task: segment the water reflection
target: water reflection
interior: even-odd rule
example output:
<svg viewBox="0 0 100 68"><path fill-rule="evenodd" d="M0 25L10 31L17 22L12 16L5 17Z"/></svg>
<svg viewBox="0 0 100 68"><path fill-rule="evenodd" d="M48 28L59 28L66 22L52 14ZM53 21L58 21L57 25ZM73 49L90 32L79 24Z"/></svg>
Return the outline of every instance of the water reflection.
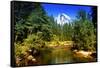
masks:
<svg viewBox="0 0 100 68"><path fill-rule="evenodd" d="M64 48L56 48L51 51L53 52L45 53L45 52L41 55L39 60L39 64L54 64L67 63L72 63L81 62L85 62L96 61L96 60L89 58L79 57L74 54L71 50L71 49L66 48L68 49Z"/></svg>
<svg viewBox="0 0 100 68"><path fill-rule="evenodd" d="M60 48L56 48L52 50L52 52L46 54L44 51L45 54L44 55L42 54L40 58L40 62L42 62L39 64L54 64L65 63L69 63L73 62L73 54L71 50L70 49L62 48L64 49Z"/></svg>

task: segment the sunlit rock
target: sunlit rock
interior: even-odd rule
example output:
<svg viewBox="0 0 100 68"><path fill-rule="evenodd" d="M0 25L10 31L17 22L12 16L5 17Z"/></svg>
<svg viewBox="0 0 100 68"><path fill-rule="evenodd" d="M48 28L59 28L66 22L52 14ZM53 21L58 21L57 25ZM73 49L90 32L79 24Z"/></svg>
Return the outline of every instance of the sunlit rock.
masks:
<svg viewBox="0 0 100 68"><path fill-rule="evenodd" d="M79 51L77 50L72 51L78 56L81 57L85 57L86 58L91 57L89 56L93 53L89 51L85 51L81 50Z"/></svg>

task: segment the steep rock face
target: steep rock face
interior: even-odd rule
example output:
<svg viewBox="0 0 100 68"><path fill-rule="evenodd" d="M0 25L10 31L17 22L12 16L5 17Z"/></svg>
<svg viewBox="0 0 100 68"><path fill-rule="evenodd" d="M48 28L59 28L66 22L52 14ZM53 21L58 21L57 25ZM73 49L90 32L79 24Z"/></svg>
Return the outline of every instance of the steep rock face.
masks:
<svg viewBox="0 0 100 68"><path fill-rule="evenodd" d="M58 15L56 19L57 23L61 25L65 24L66 23L70 23L71 19L67 14L63 13L62 13Z"/></svg>

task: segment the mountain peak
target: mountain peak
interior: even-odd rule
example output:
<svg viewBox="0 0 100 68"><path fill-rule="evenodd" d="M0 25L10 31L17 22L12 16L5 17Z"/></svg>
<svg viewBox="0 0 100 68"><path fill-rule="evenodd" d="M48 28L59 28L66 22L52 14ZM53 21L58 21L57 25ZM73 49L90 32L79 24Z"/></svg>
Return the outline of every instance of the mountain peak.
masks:
<svg viewBox="0 0 100 68"><path fill-rule="evenodd" d="M66 14L65 13L61 13L60 15L59 13L56 19L57 23L61 25L65 24L66 23L70 23L71 18Z"/></svg>

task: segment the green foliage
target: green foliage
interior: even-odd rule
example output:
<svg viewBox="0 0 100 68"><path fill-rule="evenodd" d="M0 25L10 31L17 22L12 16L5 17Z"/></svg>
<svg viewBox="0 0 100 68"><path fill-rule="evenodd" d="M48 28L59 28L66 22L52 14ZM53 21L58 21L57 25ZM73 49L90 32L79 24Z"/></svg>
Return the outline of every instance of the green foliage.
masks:
<svg viewBox="0 0 100 68"><path fill-rule="evenodd" d="M87 16L88 16L86 12L84 10L80 10L77 15L77 18L71 22L70 23L66 23L62 25L58 24L57 21L55 21L53 16L48 16L43 8L40 3L33 3L29 4L27 3L23 4L19 3L16 3L15 8L15 18L14 16L15 22L15 44L14 42L15 49L15 53L16 57L20 57L20 56L24 55L25 52L34 47L35 48L40 52L39 56L40 55L45 57L46 59L49 56L47 55L46 58L45 56L45 54L49 54L52 52L52 48L50 48L50 46L54 46L65 45L71 44L71 46L73 41L74 43L74 49L85 50L97 51L96 50L96 26L96 22L91 21ZM48 62L50 61L48 60L47 60ZM70 43L67 42L69 41ZM41 58L43 58L42 56Z"/></svg>
<svg viewBox="0 0 100 68"><path fill-rule="evenodd" d="M77 21L75 21L74 28L74 33L73 40L75 43L75 47L79 49L88 50L96 50L95 46L97 45L95 45L96 43L95 39L96 41L96 35L94 33L95 29L94 31L94 27L91 21L90 21L86 18L87 19L82 20L84 19ZM81 12L81 14L82 14L82 13ZM84 13L83 14L84 16Z"/></svg>
<svg viewBox="0 0 100 68"><path fill-rule="evenodd" d="M86 11L81 9L82 10L79 10L76 17L78 17L76 18L83 21L87 19L87 15Z"/></svg>
<svg viewBox="0 0 100 68"><path fill-rule="evenodd" d="M29 48L26 43L26 46L25 43L19 44L21 43L16 43L14 44L15 46L15 56L17 57L21 57L21 55L23 55L28 49L29 51ZM28 45L29 45L29 44L28 43Z"/></svg>
<svg viewBox="0 0 100 68"><path fill-rule="evenodd" d="M73 27L71 23L66 23L65 25L64 23L63 30L64 40L69 41L73 40L72 39L72 36L73 32L72 27Z"/></svg>

